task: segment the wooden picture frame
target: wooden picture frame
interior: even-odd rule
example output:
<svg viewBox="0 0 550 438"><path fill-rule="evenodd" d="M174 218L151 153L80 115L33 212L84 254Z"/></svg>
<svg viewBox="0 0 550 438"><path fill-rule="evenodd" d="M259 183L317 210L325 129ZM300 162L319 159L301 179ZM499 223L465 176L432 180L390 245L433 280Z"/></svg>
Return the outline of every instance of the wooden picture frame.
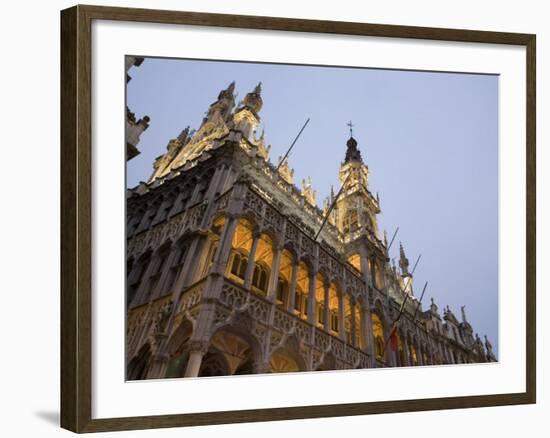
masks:
<svg viewBox="0 0 550 438"><path fill-rule="evenodd" d="M536 292L535 287L536 243L536 212L535 99L536 81L535 77L536 35L525 34L358 23L309 20L283 18L88 6L76 6L61 12L61 426L75 432L90 432L265 421L417 411L536 403ZM91 72L92 68L91 29L93 20L106 20L302 32L497 44L525 46L526 50L526 136L525 140L527 168L526 217L526 392L518 393L327 405L117 418L92 419L92 275L91 271L92 223L92 158L91 154L92 116Z"/></svg>

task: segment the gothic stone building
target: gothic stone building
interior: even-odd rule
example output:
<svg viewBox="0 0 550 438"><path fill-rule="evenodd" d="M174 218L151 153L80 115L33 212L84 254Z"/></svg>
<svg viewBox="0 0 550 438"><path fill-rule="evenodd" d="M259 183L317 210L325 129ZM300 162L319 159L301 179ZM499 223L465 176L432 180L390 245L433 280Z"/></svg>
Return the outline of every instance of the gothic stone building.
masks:
<svg viewBox="0 0 550 438"><path fill-rule="evenodd" d="M196 132L186 129L168 144L166 153L155 160L152 177L127 192L127 379L183 377L485 362L496 360L488 340L483 343L463 314L460 322L448 307L441 316L435 302L424 312L413 293L413 280L405 254L401 246L399 268L389 262L387 238L380 236L377 224L381 201L368 190L369 169L363 161L356 140L351 136L338 174L342 187L338 197L332 194L322 209L318 208L310 181L303 181L301 190L293 184L293 173L286 160L275 167L268 159L269 147L256 134L262 102L260 84L236 105L233 84L221 91ZM391 329L404 301L404 312L395 331Z"/></svg>

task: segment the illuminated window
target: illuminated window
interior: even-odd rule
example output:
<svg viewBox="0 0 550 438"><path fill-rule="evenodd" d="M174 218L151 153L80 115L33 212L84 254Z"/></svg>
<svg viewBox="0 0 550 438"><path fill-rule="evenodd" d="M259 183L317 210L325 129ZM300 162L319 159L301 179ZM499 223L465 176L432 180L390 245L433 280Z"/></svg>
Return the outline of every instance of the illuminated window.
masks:
<svg viewBox="0 0 550 438"><path fill-rule="evenodd" d="M244 281L248 260L246 256L238 252L234 252L231 264L231 274L240 279Z"/></svg>
<svg viewBox="0 0 550 438"><path fill-rule="evenodd" d="M266 268L262 265L256 264L254 268L253 278L252 283L253 287L265 293L267 293L268 276L268 272Z"/></svg>
<svg viewBox="0 0 550 438"><path fill-rule="evenodd" d="M288 293L288 287L287 282L283 279L279 277L276 297L278 304L284 304L286 301L286 297Z"/></svg>
<svg viewBox="0 0 550 438"><path fill-rule="evenodd" d="M379 360L383 360L384 350L384 333L382 321L377 313L372 313L372 321L374 342L376 358Z"/></svg>
<svg viewBox="0 0 550 438"><path fill-rule="evenodd" d="M412 365L417 366L418 364L418 359L416 349L411 343L410 348L410 352Z"/></svg>
<svg viewBox="0 0 550 438"><path fill-rule="evenodd" d="M294 309L299 313L301 312L301 307L302 303L301 298L302 297L301 292L297 289L296 288L295 297Z"/></svg>
<svg viewBox="0 0 550 438"><path fill-rule="evenodd" d="M350 264L356 269L361 272L360 255L358 254L353 254L349 256L347 260L349 264Z"/></svg>
<svg viewBox="0 0 550 438"><path fill-rule="evenodd" d="M339 325L338 315L336 312L332 312L330 316L331 331L338 332L338 323Z"/></svg>
<svg viewBox="0 0 550 438"><path fill-rule="evenodd" d="M324 322L324 306L321 302L317 307L317 322L322 325Z"/></svg>

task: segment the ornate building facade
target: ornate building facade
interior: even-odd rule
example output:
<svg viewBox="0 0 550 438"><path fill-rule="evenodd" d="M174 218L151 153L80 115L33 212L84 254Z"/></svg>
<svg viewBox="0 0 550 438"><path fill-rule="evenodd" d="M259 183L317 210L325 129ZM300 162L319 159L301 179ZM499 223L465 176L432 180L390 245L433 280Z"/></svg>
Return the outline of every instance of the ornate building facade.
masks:
<svg viewBox="0 0 550 438"><path fill-rule="evenodd" d="M275 166L268 160L270 146L266 145L263 133L257 137L262 101L260 84L237 105L234 82L210 106L198 131L185 130L168 143L166 153L155 160L152 177L127 192L127 379L204 376L486 362L496 360L489 340L482 341L467 320L463 306L460 322L448 306L441 314L434 301L425 312L414 295L413 277L402 245L398 267L389 261L387 237L380 235L377 221L381 200L369 191L369 168L364 162L356 140L350 134L339 172L341 190L324 201L324 208L317 207L311 181L302 181L301 189L295 186L288 159Z"/></svg>

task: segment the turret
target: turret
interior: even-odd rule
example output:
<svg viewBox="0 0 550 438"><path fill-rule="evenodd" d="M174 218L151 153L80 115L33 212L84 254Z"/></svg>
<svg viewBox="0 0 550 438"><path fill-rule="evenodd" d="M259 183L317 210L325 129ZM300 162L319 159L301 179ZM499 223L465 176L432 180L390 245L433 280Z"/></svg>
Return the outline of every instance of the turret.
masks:
<svg viewBox="0 0 550 438"><path fill-rule="evenodd" d="M263 105L263 101L261 95L261 81L254 89L253 91L248 93L239 107L235 112L233 119L234 123L234 129L242 133L243 137L252 142L254 140L253 135L260 121L259 113Z"/></svg>

